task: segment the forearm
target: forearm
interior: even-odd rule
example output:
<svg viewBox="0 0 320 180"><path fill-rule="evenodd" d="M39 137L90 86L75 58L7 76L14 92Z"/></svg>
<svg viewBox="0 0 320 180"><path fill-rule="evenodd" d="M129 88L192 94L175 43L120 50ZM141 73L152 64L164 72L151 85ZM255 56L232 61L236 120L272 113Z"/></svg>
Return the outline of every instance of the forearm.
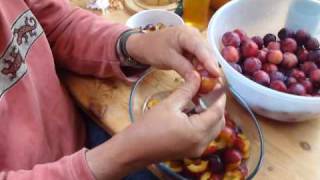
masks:
<svg viewBox="0 0 320 180"><path fill-rule="evenodd" d="M125 77L120 68L120 63L118 58L116 55L116 43L120 35L126 28L125 26L109 22L101 17L92 14L81 9L74 9L57 28L57 29L48 35L57 64L74 72L89 75L93 75L97 77L107 77L116 75L124 79Z"/></svg>
<svg viewBox="0 0 320 180"><path fill-rule="evenodd" d="M130 168L126 167L127 161L131 161L128 159L124 158L123 154L121 154L124 148L117 145L118 143L116 138L112 138L112 139L97 147L87 152L86 155L87 160L89 167L96 178L97 180L112 179L120 179L126 174L130 171Z"/></svg>
<svg viewBox="0 0 320 180"><path fill-rule="evenodd" d="M25 0L28 5L41 24L46 34L55 57L56 64L75 72L83 74L92 75L99 77L117 76L124 79L125 77L119 66L119 61L116 55L116 43L120 34L128 28L123 25L112 23L103 18L81 9L71 7L67 0Z"/></svg>
<svg viewBox="0 0 320 180"><path fill-rule="evenodd" d="M130 136L126 131L117 135L116 135L108 141L97 147L87 152L86 156L89 167L97 180L112 179L120 179L127 175L131 172L137 170L146 166L150 163L143 159L141 157L142 152L137 152L130 142L131 138L133 139L135 137ZM139 144L134 145L139 147Z"/></svg>
<svg viewBox="0 0 320 180"><path fill-rule="evenodd" d="M71 155L66 156L57 161L43 164L39 164L35 165L32 169L28 170L20 169L22 170L15 170L0 169L0 180L44 180L42 179L51 180L66 180L64 179L73 180L95 180L91 173L86 161L85 160L85 149L82 150L77 152Z"/></svg>

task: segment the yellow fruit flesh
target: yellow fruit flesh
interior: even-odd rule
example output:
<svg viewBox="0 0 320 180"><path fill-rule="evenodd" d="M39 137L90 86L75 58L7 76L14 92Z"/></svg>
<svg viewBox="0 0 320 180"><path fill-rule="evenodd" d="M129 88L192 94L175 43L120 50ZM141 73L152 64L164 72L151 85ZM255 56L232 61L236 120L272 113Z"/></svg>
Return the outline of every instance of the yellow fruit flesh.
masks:
<svg viewBox="0 0 320 180"><path fill-rule="evenodd" d="M240 171L236 170L234 171L230 171L226 172L225 176L224 174L223 180L242 180L244 179Z"/></svg>
<svg viewBox="0 0 320 180"><path fill-rule="evenodd" d="M160 103L160 100L158 99L150 99L147 104L147 108L150 109Z"/></svg>
<svg viewBox="0 0 320 180"><path fill-rule="evenodd" d="M211 177L211 173L210 172L206 172L201 176L200 180L210 180Z"/></svg>
<svg viewBox="0 0 320 180"><path fill-rule="evenodd" d="M207 169L208 165L208 161L204 161L202 159L199 165L193 164L188 165L187 168L190 172L195 173L199 173L203 172Z"/></svg>
<svg viewBox="0 0 320 180"><path fill-rule="evenodd" d="M239 134L238 136L243 140L244 144L244 146L241 153L242 153L243 159L247 159L249 158L250 150L250 142L244 134Z"/></svg>

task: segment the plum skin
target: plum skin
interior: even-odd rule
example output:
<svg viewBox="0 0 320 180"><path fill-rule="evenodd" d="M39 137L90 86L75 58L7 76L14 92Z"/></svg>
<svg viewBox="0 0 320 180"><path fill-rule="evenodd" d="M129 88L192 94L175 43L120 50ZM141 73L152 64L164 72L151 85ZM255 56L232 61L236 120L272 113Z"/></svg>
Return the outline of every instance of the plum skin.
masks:
<svg viewBox="0 0 320 180"><path fill-rule="evenodd" d="M222 51L222 55L228 62L233 63L237 63L239 61L240 57L238 50L235 47L231 46L227 46L223 48Z"/></svg>
<svg viewBox="0 0 320 180"><path fill-rule="evenodd" d="M289 69L293 68L294 67L298 64L298 59L296 55L292 53L288 52L287 52L283 54L283 60L281 65L286 68Z"/></svg>
<svg viewBox="0 0 320 180"><path fill-rule="evenodd" d="M262 66L262 65L261 61L257 58L251 57L252 58L247 58L244 62L244 68L245 72L250 73L248 74L252 74L256 71L260 70Z"/></svg>
<svg viewBox="0 0 320 180"><path fill-rule="evenodd" d="M270 83L270 78L268 74L265 71L260 70L256 71L253 75L253 77L254 81L262 85L268 86Z"/></svg>
<svg viewBox="0 0 320 180"><path fill-rule="evenodd" d="M222 40L222 44L223 42L224 46L232 46L236 47L236 48L240 46L241 41L239 35L237 33L233 32L227 32L223 35Z"/></svg>
<svg viewBox="0 0 320 180"><path fill-rule="evenodd" d="M278 91L283 92L287 92L287 87L284 82L279 80L274 80L276 81L272 81L270 85L270 89L271 88Z"/></svg>
<svg viewBox="0 0 320 180"><path fill-rule="evenodd" d="M286 38L285 40L281 41L281 50L284 52L289 52L294 53L297 49L297 42L292 38Z"/></svg>
<svg viewBox="0 0 320 180"><path fill-rule="evenodd" d="M282 62L283 58L283 53L279 50L270 50L267 54L267 60L271 63L276 64L280 64Z"/></svg>
<svg viewBox="0 0 320 180"><path fill-rule="evenodd" d="M241 54L245 57L256 57L258 54L259 50L258 46L254 41L250 40L247 40L242 43L240 49L241 47Z"/></svg>
<svg viewBox="0 0 320 180"><path fill-rule="evenodd" d="M276 41L276 36L270 33L268 34L267 34L263 37L264 45L267 47L270 42Z"/></svg>
<svg viewBox="0 0 320 180"><path fill-rule="evenodd" d="M288 89L288 92L295 95L300 95L302 96L306 94L306 90L304 86L302 84L298 83L293 83L295 84L291 84Z"/></svg>

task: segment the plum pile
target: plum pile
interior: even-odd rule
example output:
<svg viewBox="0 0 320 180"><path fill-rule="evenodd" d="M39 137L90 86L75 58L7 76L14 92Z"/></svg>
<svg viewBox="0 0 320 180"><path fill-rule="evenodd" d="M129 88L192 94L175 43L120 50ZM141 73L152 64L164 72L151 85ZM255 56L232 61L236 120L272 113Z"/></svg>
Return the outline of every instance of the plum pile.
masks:
<svg viewBox="0 0 320 180"><path fill-rule="evenodd" d="M311 36L307 31L301 29L296 31L286 28L282 28L278 33L278 39L275 34L268 33L263 37L257 36L249 37L243 30L237 29L233 31L227 32L223 35L222 40L223 47L221 53L224 58L234 69L248 78L262 85L278 91L303 96L320 96L320 53L319 42L316 38Z"/></svg>

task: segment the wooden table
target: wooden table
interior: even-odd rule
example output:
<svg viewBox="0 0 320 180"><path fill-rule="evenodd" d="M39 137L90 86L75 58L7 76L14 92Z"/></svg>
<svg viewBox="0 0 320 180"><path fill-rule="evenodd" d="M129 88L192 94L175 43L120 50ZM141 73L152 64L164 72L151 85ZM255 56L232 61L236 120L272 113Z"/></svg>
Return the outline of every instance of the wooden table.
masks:
<svg viewBox="0 0 320 180"><path fill-rule="evenodd" d="M264 133L265 147L265 155L263 164L258 174L255 179L260 180L313 180L320 179L320 121L318 120L307 122L291 124L275 122L262 117L258 117ZM63 75L63 80L69 90L78 103L94 117L101 125L107 131L112 134L120 132L125 128L130 125L128 111L128 102L131 85L114 79L100 80L87 77L83 77L72 74ZM118 22L124 23L130 15L124 10L108 12L106 15L106 19ZM72 0L73 3L85 8L86 0Z"/></svg>

